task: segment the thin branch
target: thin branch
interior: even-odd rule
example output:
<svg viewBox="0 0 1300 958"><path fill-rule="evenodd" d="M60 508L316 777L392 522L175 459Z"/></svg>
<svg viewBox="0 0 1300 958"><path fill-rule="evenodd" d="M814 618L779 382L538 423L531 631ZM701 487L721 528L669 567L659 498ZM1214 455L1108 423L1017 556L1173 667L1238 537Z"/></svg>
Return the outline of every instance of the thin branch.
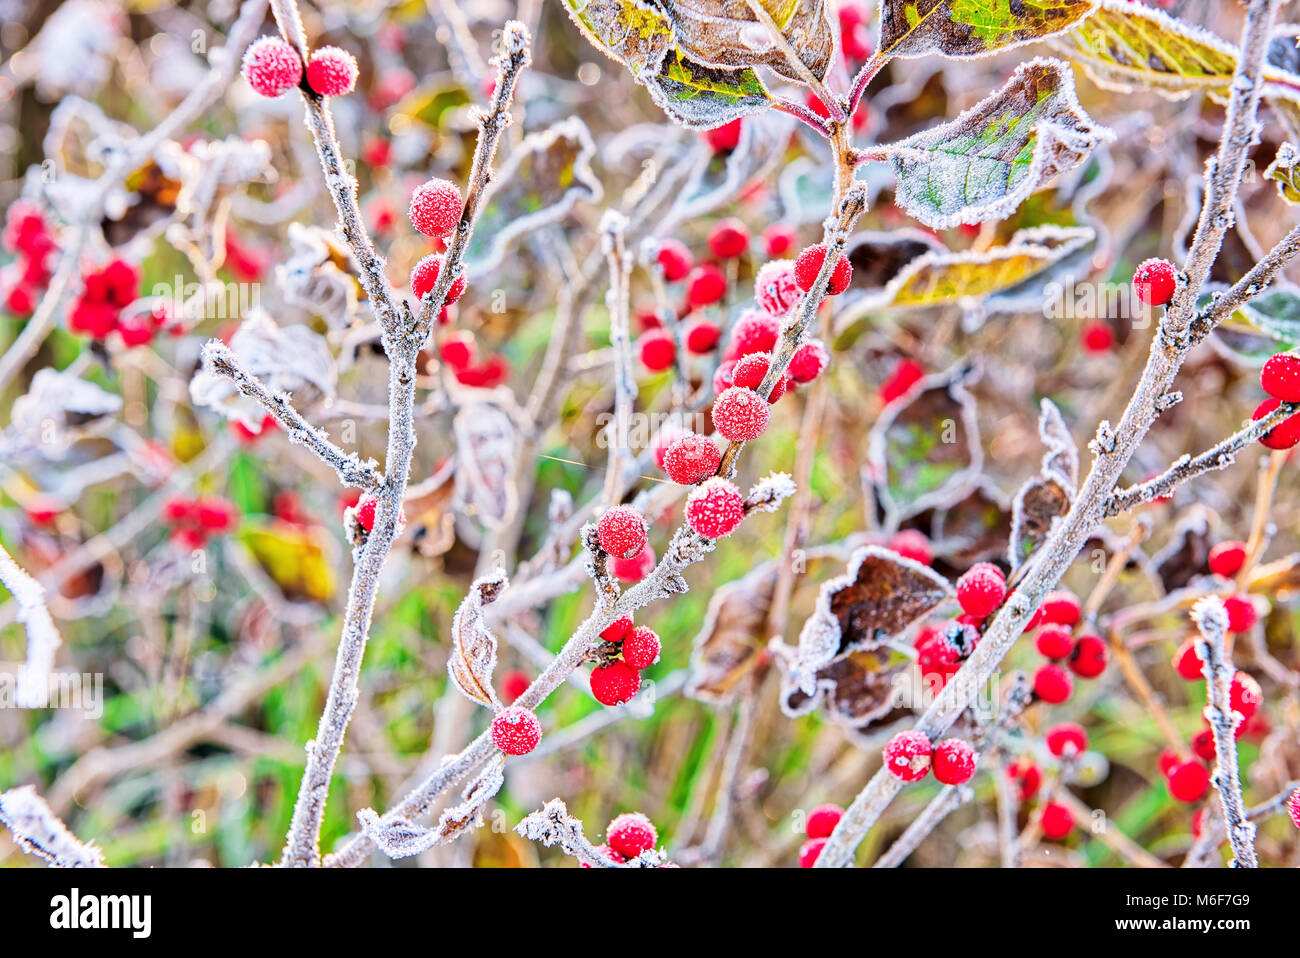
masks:
<svg viewBox="0 0 1300 958"><path fill-rule="evenodd" d="M629 287L632 264L631 256L625 245L626 218L616 211L608 210L601 223L601 240L608 263L610 287L608 293L611 344L615 353L614 384L615 395L614 418L606 432L609 450L603 500L608 505L616 504L623 488L623 478L634 459L630 448L629 429L637 392L632 364Z"/></svg>
<svg viewBox="0 0 1300 958"><path fill-rule="evenodd" d="M18 606L17 620L25 626L28 642L25 662L18 672L14 703L23 708L42 707L48 702L49 676L53 667L55 654L62 642L60 634L45 604L45 589L15 562L7 551L0 544L0 581L11 593Z"/></svg>
<svg viewBox="0 0 1300 958"><path fill-rule="evenodd" d="M848 117L841 102L812 71L802 59L768 11L759 0L745 0L751 12L766 29L776 47L831 114L835 124L843 124Z"/></svg>
<svg viewBox="0 0 1300 958"><path fill-rule="evenodd" d="M103 852L92 843L83 843L73 834L31 786L22 786L0 793L0 821L10 829L16 842L24 852L42 858L52 866L67 868L104 868Z"/></svg>

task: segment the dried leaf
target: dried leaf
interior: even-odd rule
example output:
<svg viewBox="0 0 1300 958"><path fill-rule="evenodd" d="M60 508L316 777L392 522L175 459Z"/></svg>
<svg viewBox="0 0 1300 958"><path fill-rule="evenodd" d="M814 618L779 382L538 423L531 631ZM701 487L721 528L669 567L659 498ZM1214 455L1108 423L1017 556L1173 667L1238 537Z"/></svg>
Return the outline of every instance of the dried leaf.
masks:
<svg viewBox="0 0 1300 958"><path fill-rule="evenodd" d="M868 475L874 486L878 503L885 510L888 525L895 526L906 516L949 504L981 469L983 459L973 398L964 387L978 376L973 366L964 364L924 379L905 396L888 405L872 428L868 440Z"/></svg>
<svg viewBox="0 0 1300 958"><path fill-rule="evenodd" d="M502 707L493 688L493 675L497 660L498 640L486 623L484 607L497 599L509 583L504 571L498 570L475 581L454 615L452 625L452 648L447 665L449 676L458 689L469 699L495 711Z"/></svg>
<svg viewBox="0 0 1300 958"><path fill-rule="evenodd" d="M71 445L81 439L102 434L111 426L111 418L123 407L121 398L78 376L46 367L39 370L34 374L29 392L13 401L10 426L5 430L6 439L17 448L21 448L47 459L55 460L63 456Z"/></svg>
<svg viewBox="0 0 1300 958"><path fill-rule="evenodd" d="M745 0L658 0L672 22L679 51L687 57L707 66L732 70L762 66L793 82L804 82L800 71L790 62ZM759 0L803 63L819 80L825 78L833 58L835 42L823 0Z"/></svg>
<svg viewBox="0 0 1300 958"><path fill-rule="evenodd" d="M894 57L918 57L931 53L956 58L979 57L1003 49L1037 41L1069 29L1096 9L1098 0L1054 0L1050 3L1009 0L881 0L879 11L880 36L878 49Z"/></svg>
<svg viewBox="0 0 1300 958"><path fill-rule="evenodd" d="M1181 516L1168 543L1152 557L1152 564L1166 593L1187 587L1196 579L1209 573L1209 551L1214 543L1210 534L1210 511L1203 506L1194 504Z"/></svg>
<svg viewBox="0 0 1300 958"><path fill-rule="evenodd" d="M505 754L498 754L471 782L463 791L461 803L443 810L436 830L438 843L447 843L483 825L482 812L487 803L499 792L504 783Z"/></svg>
<svg viewBox="0 0 1300 958"><path fill-rule="evenodd" d="M925 617L938 605L953 594L950 584L930 569L891 550L877 546L868 546L854 553L846 574L823 583L813 613L801 629L797 655L790 670L791 678L808 696L814 694L819 670L836 659L855 651L872 651Z"/></svg>
<svg viewBox="0 0 1300 958"><path fill-rule="evenodd" d="M887 657L871 652L858 652L840 658L816 671L811 693L801 686L789 664L793 654L783 643L775 643L772 648L783 678L778 702L784 715L795 718L810 714L820 706L831 720L844 727L858 730L887 718L899 710L899 688L911 665L905 661L887 666Z"/></svg>
<svg viewBox="0 0 1300 958"><path fill-rule="evenodd" d="M941 563L961 573L978 562L1003 558L1011 527L1011 509L1002 492L986 478L979 477L970 491L955 503L936 510L932 522L930 537L938 555L932 566L938 569Z"/></svg>
<svg viewBox="0 0 1300 958"><path fill-rule="evenodd" d="M702 626L693 643L690 674L685 693L692 698L717 705L726 704L733 699L736 686L749 671L767 641L765 630L780 566L775 560L762 564L740 579L726 584L716 590L709 603Z"/></svg>
<svg viewBox="0 0 1300 958"><path fill-rule="evenodd" d="M455 457L454 502L459 511L474 518L488 528L495 528L513 514L517 506L517 492L512 479L517 441L514 425L507 413L493 403L469 402L462 406L452 422L457 444Z"/></svg>
<svg viewBox="0 0 1300 958"><path fill-rule="evenodd" d="M1044 397L1040 405L1039 435L1045 449L1038 476L1026 481L1014 499L1008 551L1008 558L1013 569L1018 568L1049 535L1054 522L1068 513L1077 491L1079 460L1078 448L1056 405Z"/></svg>
<svg viewBox="0 0 1300 958"><path fill-rule="evenodd" d="M939 229L1007 217L1024 199L1058 175L1079 165L1098 144L1114 137L1111 131L1095 125L1078 104L1070 67L1058 59L1038 58L1021 64L1003 88L953 120L887 147L898 183L896 202L927 225Z"/></svg>
<svg viewBox="0 0 1300 958"><path fill-rule="evenodd" d="M1042 474L1059 476L1071 491L1077 489L1079 467L1079 455L1078 448L1058 408L1050 399L1044 398L1040 404L1039 435L1046 449L1041 466Z"/></svg>
<svg viewBox="0 0 1300 958"><path fill-rule="evenodd" d="M863 290L875 293L882 289L902 273L904 269L928 253L947 253L946 248L931 234L918 229L907 228L888 232L863 232L850 237L845 246L845 254L853 267L850 290Z"/></svg>

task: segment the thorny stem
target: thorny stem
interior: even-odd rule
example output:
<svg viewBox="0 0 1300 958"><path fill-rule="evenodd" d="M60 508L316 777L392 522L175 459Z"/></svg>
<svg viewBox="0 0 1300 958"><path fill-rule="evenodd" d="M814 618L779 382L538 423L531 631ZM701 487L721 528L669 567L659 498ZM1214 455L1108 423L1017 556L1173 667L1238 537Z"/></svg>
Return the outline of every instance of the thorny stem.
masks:
<svg viewBox="0 0 1300 958"><path fill-rule="evenodd" d="M1206 164L1208 188L1201 216L1189 253L1186 275L1154 337L1146 367L1117 428L1093 444L1095 460L1068 514L1041 548L1043 558L1035 563L1020 585L995 614L974 654L917 722L916 728L937 740L970 704L971 697L985 684L1022 633L1024 627L1048 591L1054 588L1104 517L1104 507L1125 467L1159 414L1159 408L1192 344L1187 331L1195 314L1197 297L1232 221L1234 201L1254 137L1264 59L1280 0L1254 0L1247 10L1241 49L1218 155ZM861 790L828 840L814 867L846 867L856 848L903 785L882 767Z"/></svg>
<svg viewBox="0 0 1300 958"><path fill-rule="evenodd" d="M1209 596L1198 602L1191 615L1202 637L1196 643L1207 685L1207 703L1205 714L1214 738L1216 761L1212 779L1220 797L1227 835L1233 851L1232 867L1257 868L1258 864L1254 843L1255 826L1247 820L1241 786L1235 732L1243 717L1230 707L1232 674L1225 648L1225 634L1228 622L1224 603L1216 596Z"/></svg>

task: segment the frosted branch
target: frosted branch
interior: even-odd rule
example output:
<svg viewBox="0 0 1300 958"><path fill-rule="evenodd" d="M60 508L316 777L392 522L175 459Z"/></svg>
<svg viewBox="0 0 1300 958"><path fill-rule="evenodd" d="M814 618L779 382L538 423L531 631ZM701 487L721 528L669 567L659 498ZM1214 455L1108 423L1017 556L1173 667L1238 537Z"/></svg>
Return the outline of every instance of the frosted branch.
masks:
<svg viewBox="0 0 1300 958"><path fill-rule="evenodd" d="M69 868L104 868L103 852L92 843L84 843L75 837L31 786L21 786L0 794L0 821L9 828L20 848L25 852L43 859L54 867Z"/></svg>

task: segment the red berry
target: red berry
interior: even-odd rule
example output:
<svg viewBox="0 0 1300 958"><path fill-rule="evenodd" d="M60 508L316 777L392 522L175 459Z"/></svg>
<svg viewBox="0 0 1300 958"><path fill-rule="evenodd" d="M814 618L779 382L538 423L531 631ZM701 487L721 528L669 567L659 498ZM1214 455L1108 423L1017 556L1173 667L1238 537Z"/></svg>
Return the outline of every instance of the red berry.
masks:
<svg viewBox="0 0 1300 958"><path fill-rule="evenodd" d="M641 551L647 542L645 522L642 516L634 509L628 506L615 506L605 511L597 522L597 535L600 546L609 555L621 558L631 558Z"/></svg>
<svg viewBox="0 0 1300 958"><path fill-rule="evenodd" d="M879 393L882 402L887 404L907 394L913 386L924 378L925 372L920 363L910 359L904 359L899 362L891 376L880 386Z"/></svg>
<svg viewBox="0 0 1300 958"><path fill-rule="evenodd" d="M779 320L768 314L752 310L743 314L737 321L732 330L730 338L731 348L735 355L729 358L737 359L752 353L771 353L775 347L780 334Z"/></svg>
<svg viewBox="0 0 1300 958"><path fill-rule="evenodd" d="M610 642L620 642L633 627L633 618L629 615L617 618L600 633L601 638Z"/></svg>
<svg viewBox="0 0 1300 958"><path fill-rule="evenodd" d="M541 738L541 723L532 710L511 706L497 713L491 724L491 736L494 743L504 754L517 756L527 754L535 749Z"/></svg>
<svg viewBox="0 0 1300 958"><path fill-rule="evenodd" d="M608 564L608 569L613 576L624 582L638 581L643 578L655 568L656 562L656 556L651 546L647 543L638 554L630 558L610 557Z"/></svg>
<svg viewBox="0 0 1300 958"><path fill-rule="evenodd" d="M375 497L367 494L360 499L355 508L355 517L357 522L364 531L369 532L373 530L376 518L378 501Z"/></svg>
<svg viewBox="0 0 1300 958"><path fill-rule="evenodd" d="M775 223L765 228L762 234L762 238L766 255L773 258L782 257L792 249L797 239L797 234L794 227L783 223Z"/></svg>
<svg viewBox="0 0 1300 958"><path fill-rule="evenodd" d="M408 213L413 226L424 235L437 238L445 236L455 229L462 213L463 202L459 187L447 179L433 178L417 187L411 195Z"/></svg>
<svg viewBox="0 0 1300 958"><path fill-rule="evenodd" d="M625 663L635 669L640 670L646 669L655 663L659 657L661 646L659 637L655 631L646 626L637 626L629 631L622 640L622 656Z"/></svg>
<svg viewBox="0 0 1300 958"><path fill-rule="evenodd" d="M1115 340L1114 333L1109 323L1105 321L1100 320L1087 323L1081 331L1080 341L1085 350L1092 353L1103 353L1108 352L1113 348Z"/></svg>
<svg viewBox="0 0 1300 958"><path fill-rule="evenodd" d="M801 846L798 853L799 868L812 868L818 858L828 839L823 837L809 839Z"/></svg>
<svg viewBox="0 0 1300 958"><path fill-rule="evenodd" d="M736 364L736 360L728 360L721 363L714 373L712 383L715 395L721 395L725 390L733 385L732 377L732 373Z"/></svg>
<svg viewBox="0 0 1300 958"><path fill-rule="evenodd" d="M1041 786L1042 774L1037 765L1030 759L1022 756L1007 766L1006 772L1008 779L1016 783L1018 787L1018 794L1020 801L1024 802L1035 796Z"/></svg>
<svg viewBox="0 0 1300 958"><path fill-rule="evenodd" d="M1042 618L1044 622L1073 627L1081 620L1081 604L1078 598L1071 592L1067 590L1058 590L1050 593L1046 596L1041 604Z"/></svg>
<svg viewBox="0 0 1300 958"><path fill-rule="evenodd" d="M71 331L83 334L97 340L104 340L117 326L119 310L109 303L82 298L77 301L68 315L68 327Z"/></svg>
<svg viewBox="0 0 1300 958"><path fill-rule="evenodd" d="M1171 796L1179 801L1187 803L1197 802L1204 797L1209 785L1209 774L1204 764L1197 760L1179 762L1170 767L1165 776Z"/></svg>
<svg viewBox="0 0 1300 958"><path fill-rule="evenodd" d="M733 386L721 392L714 404L712 416L716 431L727 439L733 441L749 441L760 437L768 426L770 415L769 403L754 391L740 387Z"/></svg>
<svg viewBox="0 0 1300 958"><path fill-rule="evenodd" d="M1058 660L1069 657L1074 648L1074 639L1072 633L1068 629L1058 625L1048 625L1041 629L1035 639L1035 647L1039 653L1047 659Z"/></svg>
<svg viewBox="0 0 1300 958"><path fill-rule="evenodd" d="M134 316L119 321L116 330L126 348L134 348L146 345L151 342L157 330L149 316Z"/></svg>
<svg viewBox="0 0 1300 958"><path fill-rule="evenodd" d="M237 508L228 500L218 497L204 497L194 502L194 519L200 527L209 532L216 533L226 532L234 526L238 513Z"/></svg>
<svg viewBox="0 0 1300 958"><path fill-rule="evenodd" d="M1216 747L1213 732L1209 728L1198 731L1191 739L1190 743L1193 753L1204 762L1214 762L1216 755Z"/></svg>
<svg viewBox="0 0 1300 958"><path fill-rule="evenodd" d="M734 259L743 256L748 249L750 242L750 235L748 229L743 222L736 218L727 218L716 223L709 231L707 242L712 254L719 259Z"/></svg>
<svg viewBox="0 0 1300 958"><path fill-rule="evenodd" d="M958 738L950 738L937 743L933 752L933 768L936 779L945 785L960 785L969 781L975 773L977 760L973 747L967 742Z"/></svg>
<svg viewBox="0 0 1300 958"><path fill-rule="evenodd" d="M705 317L699 317L688 325L685 335L685 344L688 351L697 355L702 355L711 352L717 345L720 339L721 331L717 323Z"/></svg>
<svg viewBox="0 0 1300 958"><path fill-rule="evenodd" d="M1247 548L1246 543L1234 540L1229 540L1217 544L1211 548L1208 558L1209 569L1213 574L1227 578L1235 576L1245 563Z"/></svg>
<svg viewBox="0 0 1300 958"><path fill-rule="evenodd" d="M727 280L722 271L712 264L703 264L692 269L687 278L686 285L687 300L690 308L701 308L720 301L725 295L727 288Z"/></svg>
<svg viewBox="0 0 1300 958"><path fill-rule="evenodd" d="M685 278L690 272L694 264L693 256L685 244L675 239L669 238L661 241L656 257L656 261L666 281L671 282L676 282Z"/></svg>
<svg viewBox="0 0 1300 958"><path fill-rule="evenodd" d="M467 331L459 331L448 334L442 341L440 345L440 356L443 361L454 370L464 370L472 366L477 361L477 347L473 334Z"/></svg>
<svg viewBox="0 0 1300 958"><path fill-rule="evenodd" d="M923 677L938 675L945 680L960 668L961 651L947 636L944 632L935 630L918 635L916 646L918 666Z"/></svg>
<svg viewBox="0 0 1300 958"><path fill-rule="evenodd" d="M801 290L807 292L811 290L822 267L826 256L826 248L824 244L817 244L804 249L796 259L794 270L795 280ZM828 295L837 295L847 290L852 278L852 267L846 256L841 255L833 268L827 290Z"/></svg>
<svg viewBox="0 0 1300 958"><path fill-rule="evenodd" d="M656 828L645 815L638 813L624 813L609 823L606 830L606 839L609 847L627 859L635 858L643 852L653 850L658 840Z"/></svg>
<svg viewBox="0 0 1300 958"><path fill-rule="evenodd" d="M886 745L883 752L885 766L892 775L904 782L915 782L925 777L930 770L932 750L930 739L917 729L897 733Z"/></svg>
<svg viewBox="0 0 1300 958"><path fill-rule="evenodd" d="M621 661L615 661L607 665L596 667L591 674L590 685L593 697L602 704L608 706L620 705L632 699L640 688L640 671Z"/></svg>
<svg viewBox="0 0 1300 958"><path fill-rule="evenodd" d="M1287 809L1293 823L1298 828L1300 828L1300 788L1292 794L1287 803Z"/></svg>
<svg viewBox="0 0 1300 958"><path fill-rule="evenodd" d="M1274 450L1287 450L1300 443L1300 412L1285 419L1260 437L1260 443L1267 448ZM1252 420L1259 420L1270 414L1281 405L1281 401L1275 398L1269 398L1260 404L1253 413Z"/></svg>
<svg viewBox="0 0 1300 958"><path fill-rule="evenodd" d="M653 455L657 466L661 469L665 469L664 458L669 447L678 439L692 433L679 424L671 422L665 424L656 434L653 446Z"/></svg>
<svg viewBox="0 0 1300 958"><path fill-rule="evenodd" d="M1070 669L1074 674L1086 679L1096 678L1104 672L1108 663L1108 648L1106 642L1100 637L1094 634L1085 634L1078 637L1068 663Z"/></svg>
<svg viewBox="0 0 1300 958"><path fill-rule="evenodd" d="M690 432L675 439L664 453L662 459L662 467L673 481L685 485L690 485L703 481L716 473L721 463L721 453L712 439Z"/></svg>
<svg viewBox="0 0 1300 958"><path fill-rule="evenodd" d="M517 669L507 672L502 678L502 697L508 703L512 703L524 693L531 684L527 673Z"/></svg>
<svg viewBox="0 0 1300 958"><path fill-rule="evenodd" d="M1137 267L1133 279L1136 294L1143 303L1153 306L1161 306L1167 304L1172 298L1177 286L1176 270L1173 264L1166 260L1153 258L1145 261Z"/></svg>
<svg viewBox="0 0 1300 958"><path fill-rule="evenodd" d="M277 97L298 85L301 81L303 68L302 61L297 51L280 37L265 35L250 45L245 52L241 67L242 76L256 92L265 97Z"/></svg>
<svg viewBox="0 0 1300 958"><path fill-rule="evenodd" d="M28 499L24 505L24 511L29 521L35 525L42 526L50 524L67 506L63 501L52 496L38 494Z"/></svg>
<svg viewBox="0 0 1300 958"><path fill-rule="evenodd" d="M916 529L906 529L897 533L889 542L887 547L902 556L924 565L928 565L932 562L933 557L928 536Z"/></svg>
<svg viewBox="0 0 1300 958"><path fill-rule="evenodd" d="M1262 388L1271 396L1283 402L1292 403L1300 403L1300 356L1282 353L1272 356L1264 365L1261 370L1260 380Z"/></svg>
<svg viewBox="0 0 1300 958"><path fill-rule="evenodd" d="M1233 595L1223 599L1228 622L1227 628L1230 632L1240 634L1249 632L1258 621L1258 613L1249 596Z"/></svg>
<svg viewBox="0 0 1300 958"><path fill-rule="evenodd" d="M638 342L638 354L643 365L649 372L660 372L671 367L675 361L676 345L672 335L667 329L650 329L641 336Z"/></svg>
<svg viewBox="0 0 1300 958"><path fill-rule="evenodd" d="M336 97L351 93L355 87L358 75L357 60L349 52L334 46L326 46L313 51L306 67L306 75L309 86L317 93L323 96Z"/></svg>
<svg viewBox="0 0 1300 958"><path fill-rule="evenodd" d="M1172 663L1178 674L1187 681L1194 681L1204 677L1203 663L1197 650L1196 638L1190 637L1183 641L1174 655Z"/></svg>
<svg viewBox="0 0 1300 958"><path fill-rule="evenodd" d="M1065 670L1054 664L1045 664L1039 668L1035 674L1033 684L1034 691L1041 700L1050 704L1059 704L1066 701L1070 696L1073 690L1073 681L1070 675Z"/></svg>
<svg viewBox="0 0 1300 958"><path fill-rule="evenodd" d="M749 353L738 359L732 370L732 382L734 386L757 390L767 375L770 365L770 355L766 353ZM776 383L768 400L771 404L785 392L784 378Z"/></svg>
<svg viewBox="0 0 1300 958"><path fill-rule="evenodd" d="M719 127L702 132L704 139L715 153L729 152L737 146L740 138L742 127L742 119L738 118Z"/></svg>
<svg viewBox="0 0 1300 958"><path fill-rule="evenodd" d="M1069 836L1073 830L1075 824L1073 814L1067 806L1054 802L1049 802L1043 807L1040 819L1040 827L1045 838L1054 841L1060 841Z"/></svg>
<svg viewBox="0 0 1300 958"><path fill-rule="evenodd" d="M825 369L829 362L829 354L822 340L813 338L798 348L792 357L787 370L791 378L798 383L807 383L816 379Z"/></svg>
<svg viewBox="0 0 1300 958"><path fill-rule="evenodd" d="M728 536L738 527L744 516L743 497L734 484L724 478L715 476L709 479L694 489L687 498L685 509L686 520L694 532L706 538L716 539Z"/></svg>
<svg viewBox="0 0 1300 958"><path fill-rule="evenodd" d="M1045 742L1049 750L1055 757L1062 758L1083 753L1087 748L1088 740L1086 732L1082 726L1076 723L1066 722L1052 726L1045 734Z"/></svg>
<svg viewBox="0 0 1300 958"><path fill-rule="evenodd" d="M760 267L755 278L755 300L765 313L778 317L784 316L799 299L801 292L795 280L793 263L789 260L782 259L767 262Z"/></svg>
<svg viewBox="0 0 1300 958"><path fill-rule="evenodd" d="M1001 570L991 563L981 562L972 567L957 580L956 587L956 597L963 611L981 618L987 617L1001 604L1007 593L1005 577Z"/></svg>
<svg viewBox="0 0 1300 958"><path fill-rule="evenodd" d="M806 825L806 834L809 839L826 838L831 834L843 816L844 810L838 805L827 803L813 808L808 814Z"/></svg>
<svg viewBox="0 0 1300 958"><path fill-rule="evenodd" d="M411 272L410 281L411 290L416 297L422 299L427 293L431 292L436 284L444 258L442 254L429 254L419 260ZM450 286L447 292L444 306L452 305L460 299L466 288L466 279L463 271Z"/></svg>
<svg viewBox="0 0 1300 958"><path fill-rule="evenodd" d="M1247 673L1238 670L1234 675L1230 688L1230 707L1248 720L1254 716L1263 702L1263 695L1262 690L1257 681Z"/></svg>

